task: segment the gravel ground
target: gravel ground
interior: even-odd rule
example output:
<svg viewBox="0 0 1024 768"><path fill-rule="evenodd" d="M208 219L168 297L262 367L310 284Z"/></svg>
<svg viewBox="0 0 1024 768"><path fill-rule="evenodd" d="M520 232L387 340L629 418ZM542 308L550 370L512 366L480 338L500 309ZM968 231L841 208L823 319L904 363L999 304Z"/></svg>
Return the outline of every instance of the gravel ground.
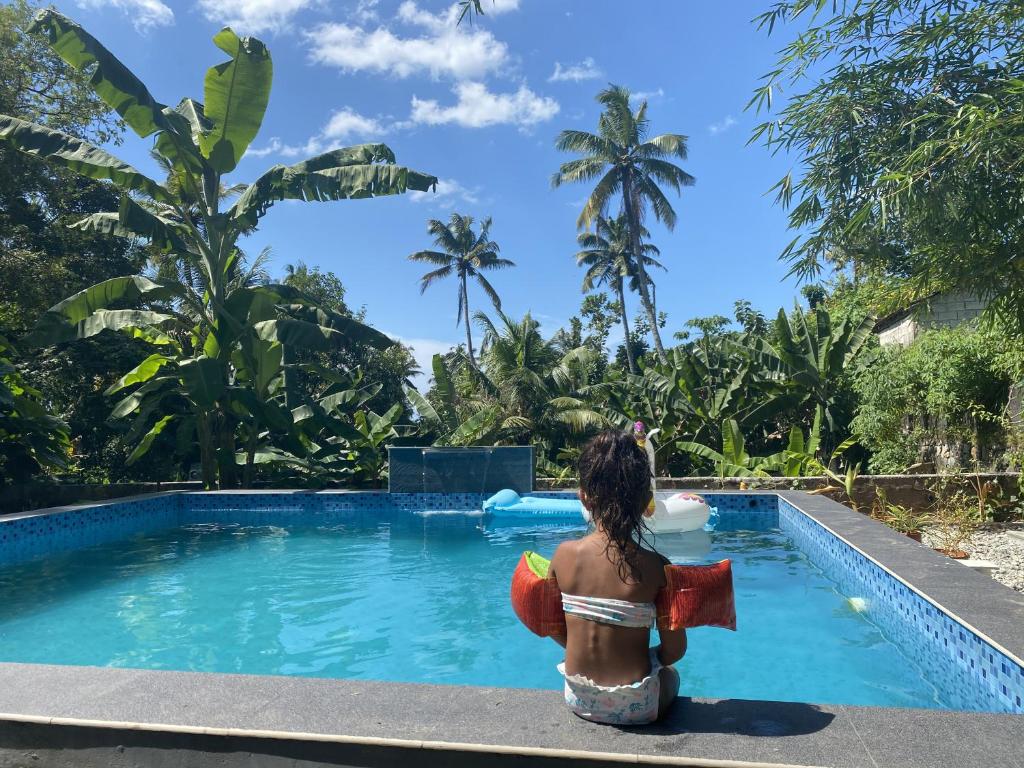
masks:
<svg viewBox="0 0 1024 768"><path fill-rule="evenodd" d="M998 564L993 577L1002 583L1020 592L1024 592L1024 540L1007 534L1008 530L1024 532L1024 525L1017 523L1010 525L993 525L975 534L971 542L964 547L973 559L987 560ZM923 539L929 544L927 533Z"/></svg>

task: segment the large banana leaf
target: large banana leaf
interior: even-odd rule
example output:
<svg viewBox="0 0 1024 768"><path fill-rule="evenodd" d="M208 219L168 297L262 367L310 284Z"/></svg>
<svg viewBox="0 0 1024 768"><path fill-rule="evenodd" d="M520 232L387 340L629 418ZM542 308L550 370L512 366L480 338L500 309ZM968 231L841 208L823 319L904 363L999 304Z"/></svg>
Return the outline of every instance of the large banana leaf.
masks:
<svg viewBox="0 0 1024 768"><path fill-rule="evenodd" d="M433 429L439 428L443 426L443 421L433 406L419 391L412 387L406 387L405 392L406 396L419 416L422 422Z"/></svg>
<svg viewBox="0 0 1024 768"><path fill-rule="evenodd" d="M265 341L276 341L299 348L317 351L326 351L344 346L346 342L344 335L332 329L313 323L287 318L258 322L252 327L259 338Z"/></svg>
<svg viewBox="0 0 1024 768"><path fill-rule="evenodd" d="M749 458L745 451L745 440L738 424L735 419L725 419L721 425L723 447L722 454L729 463L742 466L747 464Z"/></svg>
<svg viewBox="0 0 1024 768"><path fill-rule="evenodd" d="M127 196L122 196L118 213L94 213L71 226L84 231L91 231L128 238L141 237L149 240L150 244L162 251L183 254L189 251L186 241L188 230L181 223L149 211Z"/></svg>
<svg viewBox="0 0 1024 768"><path fill-rule="evenodd" d="M130 165L101 149L71 135L14 117L0 114L0 139L6 140L21 152L40 157L56 165L62 166L89 178L110 181L124 191L139 191L156 200L172 203L173 197L169 191Z"/></svg>
<svg viewBox="0 0 1024 768"><path fill-rule="evenodd" d="M308 170L320 165L319 157L293 166L275 165L247 187L227 213L230 218L244 226L254 226L275 201L293 199L322 201L363 198L404 193L409 190L428 191L436 186L437 178L391 163L377 164L375 160L367 160L365 164L354 164ZM339 153L333 153L332 159L337 159Z"/></svg>
<svg viewBox="0 0 1024 768"><path fill-rule="evenodd" d="M337 411L341 412L361 407L379 393L383 387L382 382L357 389L349 389L329 395L319 400L319 405L327 412Z"/></svg>
<svg viewBox="0 0 1024 768"><path fill-rule="evenodd" d="M156 101L142 82L101 44L80 26L55 10L44 9L38 12L29 31L45 35L50 45L59 56L77 71L85 73L92 67L90 84L99 97L111 108L115 110L134 131L143 138L158 130L168 128L163 111L164 106Z"/></svg>
<svg viewBox="0 0 1024 768"><path fill-rule="evenodd" d="M172 315L143 310L110 310L100 309L77 323L56 325L49 329L45 338L37 334L38 328L32 332L31 337L36 346L48 346L75 340L89 338L107 330L118 331L140 328L158 328L175 322L176 318Z"/></svg>
<svg viewBox="0 0 1024 768"><path fill-rule="evenodd" d="M452 434L447 443L455 446L470 445L482 440L485 436L493 432L497 428L496 420L500 414L500 406L495 405L483 409L462 423L456 431Z"/></svg>
<svg viewBox="0 0 1024 768"><path fill-rule="evenodd" d="M161 397L167 392L159 392L165 389L171 384L177 382L177 376L161 376L149 380L136 390L117 403L111 413L111 419L123 418L137 409L152 395L158 392Z"/></svg>
<svg viewBox="0 0 1024 768"><path fill-rule="evenodd" d="M175 419L175 414L165 416L158 420L142 439L127 458L126 465L130 466L147 452L150 448L155 440L171 422Z"/></svg>
<svg viewBox="0 0 1024 768"><path fill-rule="evenodd" d="M288 305L284 308L293 318L334 330L344 335L347 344L351 346L356 344L368 346L381 350L387 349L394 346L395 342L384 334L368 325L350 317L316 307L301 305Z"/></svg>
<svg viewBox="0 0 1024 768"><path fill-rule="evenodd" d="M54 305L43 315L27 338L29 344L37 347L50 345L74 338L80 338L78 324L98 311L118 302L131 303L144 299L154 301L166 300L182 296L181 285L164 281L155 281L140 275L112 278L83 290ZM140 316L138 325L153 325ZM152 319L162 322L167 316Z"/></svg>
<svg viewBox="0 0 1024 768"><path fill-rule="evenodd" d="M216 402L224 392L226 386L223 367L219 361L208 357L202 356L180 362L178 369L182 383L189 397L200 409L207 410L213 407Z"/></svg>
<svg viewBox="0 0 1024 768"><path fill-rule="evenodd" d="M103 393L109 396L129 386L149 381L166 365L174 361L172 358L156 353L147 357L134 368L120 378Z"/></svg>
<svg viewBox="0 0 1024 768"><path fill-rule="evenodd" d="M212 67L207 71L205 82L205 119L212 123L212 129L199 135L199 141L202 152L216 171L224 174L233 170L258 132L268 103L272 79L272 63L269 53L263 43L251 37L240 38L229 28L223 28L213 39L216 45L233 58L229 61Z"/></svg>
<svg viewBox="0 0 1024 768"><path fill-rule="evenodd" d="M454 400L455 392L450 373L445 364L444 358L439 354L434 354L432 358L432 369L435 389L444 403L450 410L454 410L455 405Z"/></svg>
<svg viewBox="0 0 1024 768"><path fill-rule="evenodd" d="M199 149L200 137L212 128L212 124L205 119L203 105L190 98L184 98L173 110L165 108L164 113L178 130L162 131L157 138L155 148L158 153L170 162L174 168L185 170L197 176L202 176L205 166L202 155Z"/></svg>

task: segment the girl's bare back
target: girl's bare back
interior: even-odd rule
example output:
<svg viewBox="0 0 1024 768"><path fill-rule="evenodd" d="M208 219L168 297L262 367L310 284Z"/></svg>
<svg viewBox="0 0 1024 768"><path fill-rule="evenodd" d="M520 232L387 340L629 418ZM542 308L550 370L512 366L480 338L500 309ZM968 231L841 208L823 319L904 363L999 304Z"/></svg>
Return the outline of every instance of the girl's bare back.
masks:
<svg viewBox="0 0 1024 768"><path fill-rule="evenodd" d="M598 531L579 540L562 543L553 557L551 567L561 591L568 594L615 599L637 603L651 603L659 589L665 584L663 568L666 561L655 552L638 548L637 563L638 579L629 576L624 580L621 566L609 551L607 538ZM565 664L567 673L584 675L600 685L627 684L642 678L650 672L649 652L650 632L647 628L613 626L566 615L567 649Z"/></svg>

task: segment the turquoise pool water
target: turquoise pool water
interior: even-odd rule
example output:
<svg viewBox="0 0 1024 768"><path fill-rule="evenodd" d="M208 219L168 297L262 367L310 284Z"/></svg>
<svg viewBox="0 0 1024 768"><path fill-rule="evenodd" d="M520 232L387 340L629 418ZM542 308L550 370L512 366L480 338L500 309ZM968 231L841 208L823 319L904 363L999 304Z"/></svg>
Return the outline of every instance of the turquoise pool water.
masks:
<svg viewBox="0 0 1024 768"><path fill-rule="evenodd" d="M562 686L555 668L561 651L553 642L534 637L518 623L507 601L510 574L524 548L550 554L561 540L583 534L580 526L499 526L464 516L401 515L328 526L268 526L192 525L0 568L0 660L25 662L543 688ZM683 693L694 696L936 708L950 705L912 659L891 642L777 529L660 537L657 547L676 562L705 562L733 558L740 631L703 628L691 632L689 653L680 665Z"/></svg>

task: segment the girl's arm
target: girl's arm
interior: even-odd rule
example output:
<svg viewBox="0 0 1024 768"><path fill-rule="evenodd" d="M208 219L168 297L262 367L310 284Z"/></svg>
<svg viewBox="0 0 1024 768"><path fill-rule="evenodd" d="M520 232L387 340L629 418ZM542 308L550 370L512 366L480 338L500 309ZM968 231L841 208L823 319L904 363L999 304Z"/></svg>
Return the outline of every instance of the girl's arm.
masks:
<svg viewBox="0 0 1024 768"><path fill-rule="evenodd" d="M549 566L548 574L548 578L554 578L557 584L557 578L555 568L555 563L558 558L559 551L562 549L562 545L560 545L553 556ZM562 647L565 648L567 644L567 632L560 635L552 635L551 638Z"/></svg>
<svg viewBox="0 0 1024 768"><path fill-rule="evenodd" d="M657 649L659 661L665 666L671 665L682 659L686 652L687 648L687 638L685 628L681 628L677 630L659 630L660 644Z"/></svg>

